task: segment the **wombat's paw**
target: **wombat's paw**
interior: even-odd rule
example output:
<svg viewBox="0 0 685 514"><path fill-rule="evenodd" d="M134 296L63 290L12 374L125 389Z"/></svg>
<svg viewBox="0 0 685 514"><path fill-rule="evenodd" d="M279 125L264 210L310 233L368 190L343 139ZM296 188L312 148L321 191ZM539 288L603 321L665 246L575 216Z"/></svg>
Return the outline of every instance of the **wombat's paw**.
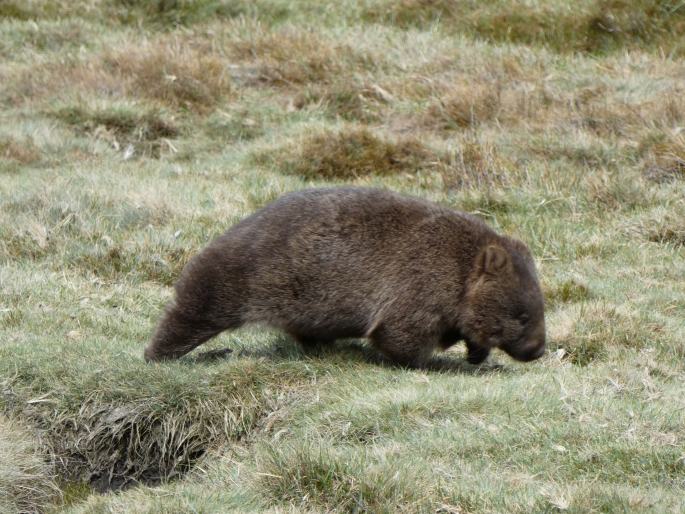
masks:
<svg viewBox="0 0 685 514"><path fill-rule="evenodd" d="M196 360L198 362L208 362L226 358L234 351L229 348L220 348L222 349L211 350L200 353L197 355Z"/></svg>
<svg viewBox="0 0 685 514"><path fill-rule="evenodd" d="M486 348L473 347L468 349L467 361L471 364L477 365L483 363L487 358L489 356L490 350Z"/></svg>

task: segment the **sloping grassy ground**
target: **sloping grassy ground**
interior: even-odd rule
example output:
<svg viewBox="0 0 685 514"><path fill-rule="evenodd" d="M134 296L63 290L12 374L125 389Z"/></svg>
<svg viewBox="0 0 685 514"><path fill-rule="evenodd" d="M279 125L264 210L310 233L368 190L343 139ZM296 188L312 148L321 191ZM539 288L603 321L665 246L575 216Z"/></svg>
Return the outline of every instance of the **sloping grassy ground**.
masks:
<svg viewBox="0 0 685 514"><path fill-rule="evenodd" d="M685 236L685 4L675 0L586 0L577 3L506 0L492 2L430 0L314 2L256 1L0 0L0 407L0 496L3 510L70 512L505 512L673 512L685 510ZM193 253L235 221L285 192L315 185L346 183L387 187L475 213L500 230L526 240L536 255L547 299L549 356L529 365L516 364L500 353L478 369L465 364L461 347L439 357L431 370L411 371L378 365L369 350L354 340L322 353L306 354L285 336L256 328L223 335L205 349L233 348L231 356L196 355L175 363L144 365L141 352L182 266Z"/></svg>

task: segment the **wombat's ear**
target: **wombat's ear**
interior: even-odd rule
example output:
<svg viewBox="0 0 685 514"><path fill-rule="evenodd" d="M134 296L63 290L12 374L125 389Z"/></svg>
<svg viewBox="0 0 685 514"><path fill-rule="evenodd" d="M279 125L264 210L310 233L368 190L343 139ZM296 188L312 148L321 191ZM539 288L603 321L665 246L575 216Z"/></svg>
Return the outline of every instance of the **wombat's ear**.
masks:
<svg viewBox="0 0 685 514"><path fill-rule="evenodd" d="M482 253L481 259L481 269L483 273L494 275L498 274L506 268L510 260L510 257L507 251L502 247L495 245L488 245Z"/></svg>

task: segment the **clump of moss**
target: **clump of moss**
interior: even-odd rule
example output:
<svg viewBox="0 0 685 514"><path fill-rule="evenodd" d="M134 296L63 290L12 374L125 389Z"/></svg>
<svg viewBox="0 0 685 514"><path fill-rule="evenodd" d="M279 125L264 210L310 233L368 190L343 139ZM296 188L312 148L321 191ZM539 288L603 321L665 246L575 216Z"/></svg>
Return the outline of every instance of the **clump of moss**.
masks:
<svg viewBox="0 0 685 514"><path fill-rule="evenodd" d="M416 139L408 138L393 140L381 138L365 128L354 128L335 131L329 130L303 138L298 144L287 146L257 155L257 162L276 167L286 173L299 175L309 179L351 179L373 175L390 175L404 173L414 173L420 170L435 167L439 157Z"/></svg>

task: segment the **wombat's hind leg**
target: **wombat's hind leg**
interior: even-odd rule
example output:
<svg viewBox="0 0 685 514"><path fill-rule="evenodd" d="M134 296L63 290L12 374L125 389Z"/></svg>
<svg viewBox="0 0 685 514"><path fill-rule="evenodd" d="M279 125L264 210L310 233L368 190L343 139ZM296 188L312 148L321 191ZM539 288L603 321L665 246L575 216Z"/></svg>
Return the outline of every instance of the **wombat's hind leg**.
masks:
<svg viewBox="0 0 685 514"><path fill-rule="evenodd" d="M334 340L330 338L304 335L290 332L291 337L292 337L306 350L319 348L319 347L331 344Z"/></svg>
<svg viewBox="0 0 685 514"><path fill-rule="evenodd" d="M168 307L155 332L151 341L144 351L145 361L156 361L179 358L224 330L231 328L236 328L242 323L229 323L219 324L214 320L208 320L207 318L190 316L186 314L175 305Z"/></svg>

